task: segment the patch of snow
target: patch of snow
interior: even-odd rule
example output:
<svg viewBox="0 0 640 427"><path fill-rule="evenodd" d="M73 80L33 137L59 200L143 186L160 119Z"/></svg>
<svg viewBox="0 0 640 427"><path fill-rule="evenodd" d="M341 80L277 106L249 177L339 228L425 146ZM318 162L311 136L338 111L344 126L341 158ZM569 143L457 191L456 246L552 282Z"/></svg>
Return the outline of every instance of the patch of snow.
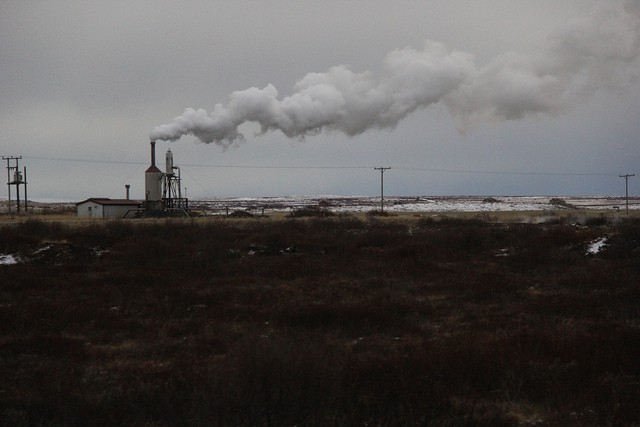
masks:
<svg viewBox="0 0 640 427"><path fill-rule="evenodd" d="M52 248L52 246L53 245L49 244L45 246L44 246L33 252L34 255L41 254L39 253L45 252Z"/></svg>
<svg viewBox="0 0 640 427"><path fill-rule="evenodd" d="M499 257L506 257L511 255L511 252L509 248L501 248L503 249L499 249L494 252L494 256Z"/></svg>
<svg viewBox="0 0 640 427"><path fill-rule="evenodd" d="M540 196L384 196L384 211L399 213L416 212L455 212L459 211L476 212L507 211L554 211L567 208L555 206L551 201L560 197ZM376 196L292 195L275 197L241 198L218 198L198 201L197 205L210 211L212 215L223 215L235 210L262 210L287 212L296 209L323 206L336 213L349 212L365 212L380 209L380 197ZM590 197L581 197L561 196L562 200L574 207L584 209L613 209L623 203L623 198L594 196ZM640 209L640 202L635 201L630 205L630 209ZM486 203L490 199L495 203Z"/></svg>
<svg viewBox="0 0 640 427"><path fill-rule="evenodd" d="M605 236L598 239L596 239L589 243L587 250L587 255L594 255L599 253L607 244L608 237L606 236Z"/></svg>
<svg viewBox="0 0 640 427"><path fill-rule="evenodd" d="M98 248L100 247L96 247L92 249L94 256L99 257L100 257L110 252L109 251L109 250Z"/></svg>
<svg viewBox="0 0 640 427"><path fill-rule="evenodd" d="M20 262L20 258L18 256L10 254L6 255L4 255L0 254L0 265L12 265L17 264Z"/></svg>

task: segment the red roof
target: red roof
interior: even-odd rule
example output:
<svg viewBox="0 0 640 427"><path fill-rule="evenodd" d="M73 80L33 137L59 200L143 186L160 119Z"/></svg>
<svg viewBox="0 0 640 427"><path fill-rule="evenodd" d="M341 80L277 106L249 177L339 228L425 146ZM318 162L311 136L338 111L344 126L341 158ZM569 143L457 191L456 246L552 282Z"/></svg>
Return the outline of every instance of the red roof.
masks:
<svg viewBox="0 0 640 427"><path fill-rule="evenodd" d="M93 202L97 204L103 205L107 205L134 206L140 206L143 202L139 200L125 199L96 198L89 198L89 199L76 203L76 205L82 204L88 202Z"/></svg>

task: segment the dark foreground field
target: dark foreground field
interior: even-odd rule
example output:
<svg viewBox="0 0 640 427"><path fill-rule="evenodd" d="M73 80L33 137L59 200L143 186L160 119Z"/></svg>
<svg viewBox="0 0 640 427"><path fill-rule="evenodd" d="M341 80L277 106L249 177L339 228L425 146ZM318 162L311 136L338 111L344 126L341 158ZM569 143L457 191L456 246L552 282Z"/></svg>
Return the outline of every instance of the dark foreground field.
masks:
<svg viewBox="0 0 640 427"><path fill-rule="evenodd" d="M71 227L32 220L0 228L0 254L13 256L18 264L0 266L0 424L4 426L330 426L627 426L640 424L640 223L573 225L489 224L465 220L291 219L276 220L257 219L147 223L121 221ZM587 255L590 242L605 237L607 245Z"/></svg>

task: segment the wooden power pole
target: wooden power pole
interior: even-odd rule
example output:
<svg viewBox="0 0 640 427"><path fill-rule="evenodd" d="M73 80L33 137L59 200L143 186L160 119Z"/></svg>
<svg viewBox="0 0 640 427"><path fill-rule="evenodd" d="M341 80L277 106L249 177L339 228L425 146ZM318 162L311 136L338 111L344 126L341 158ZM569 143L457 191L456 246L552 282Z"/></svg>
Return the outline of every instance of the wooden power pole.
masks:
<svg viewBox="0 0 640 427"><path fill-rule="evenodd" d="M629 178L635 176L635 174L626 174L618 176L625 179L625 188L626 208L626 214L628 217L629 211L629 205L628 186L628 182Z"/></svg>
<svg viewBox="0 0 640 427"><path fill-rule="evenodd" d="M375 167L374 170L378 170L380 171L381 181L381 194L380 199L381 199L380 203L380 207L381 215L384 211L384 181L383 177L385 171L390 169L390 167Z"/></svg>

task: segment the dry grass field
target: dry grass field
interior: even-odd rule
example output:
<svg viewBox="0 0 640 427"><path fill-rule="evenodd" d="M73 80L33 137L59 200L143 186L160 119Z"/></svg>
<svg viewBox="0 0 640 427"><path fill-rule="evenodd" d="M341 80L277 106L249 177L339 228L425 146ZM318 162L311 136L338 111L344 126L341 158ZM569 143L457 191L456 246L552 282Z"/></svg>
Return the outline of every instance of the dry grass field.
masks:
<svg viewBox="0 0 640 427"><path fill-rule="evenodd" d="M329 217L197 218L182 220L74 221L72 217L37 216L0 224L0 291L0 425L5 426L626 426L640 425L640 220L590 214L577 219L558 215L535 224L493 215L402 216L346 215Z"/></svg>

